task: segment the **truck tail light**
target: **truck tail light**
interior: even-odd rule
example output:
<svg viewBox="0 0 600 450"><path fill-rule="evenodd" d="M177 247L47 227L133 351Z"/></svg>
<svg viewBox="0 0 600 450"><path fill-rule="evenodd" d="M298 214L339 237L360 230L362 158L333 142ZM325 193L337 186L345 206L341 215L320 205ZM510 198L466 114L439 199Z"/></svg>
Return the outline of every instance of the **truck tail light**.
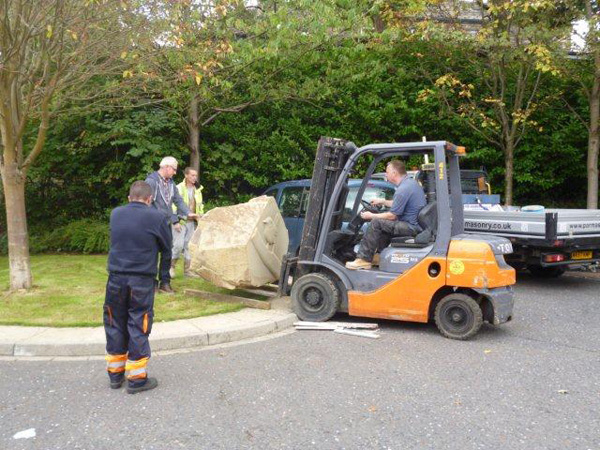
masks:
<svg viewBox="0 0 600 450"><path fill-rule="evenodd" d="M555 240L552 245L552 246L556 247L560 247L564 245L564 240Z"/></svg>
<svg viewBox="0 0 600 450"><path fill-rule="evenodd" d="M555 262L560 262L565 260L565 256L562 254L550 254L544 256L544 261L548 263Z"/></svg>

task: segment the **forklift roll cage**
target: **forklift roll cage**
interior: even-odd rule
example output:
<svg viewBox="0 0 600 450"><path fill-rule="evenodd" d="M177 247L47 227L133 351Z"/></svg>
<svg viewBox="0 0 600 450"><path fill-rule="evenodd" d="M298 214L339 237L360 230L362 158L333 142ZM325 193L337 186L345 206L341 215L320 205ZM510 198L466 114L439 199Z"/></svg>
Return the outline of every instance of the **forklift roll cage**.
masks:
<svg viewBox="0 0 600 450"><path fill-rule="evenodd" d="M356 197L356 201L352 211L352 218L357 214L361 199L369 181L377 166L381 161L395 156L402 157L408 157L432 152L435 160L435 169L437 212L437 219L438 223L435 243L431 254L437 256L445 256L447 251L451 236L462 233L464 224L460 178L460 170L458 160L464 153L461 148L446 141L430 141L432 142L413 143L371 144L357 149L351 142L346 145L350 149L355 149L349 157L337 180L331 199L327 205L320 230L331 230L331 223L336 214L340 214L334 210L338 207L340 197L353 168L361 157L370 154L375 156L374 161L370 164ZM327 237L327 233L320 233L313 261L318 262L323 258ZM304 263L301 248L300 261ZM450 179L450 190L447 184ZM459 207L450 207L454 205Z"/></svg>
<svg viewBox="0 0 600 450"><path fill-rule="evenodd" d="M435 197L437 213L437 228L430 256L446 257L451 238L463 232L463 213L459 162L458 158L465 154L465 149L446 141L430 141L424 142L371 144L358 148L354 143L338 139L322 137L319 141L309 196L309 202L298 256L288 255L284 257L280 279L279 291L283 296L290 293L289 275L296 279L320 266L334 273L347 289L352 289L355 285L348 277L342 264L327 254L329 233L340 228L347 181L361 157L373 154L374 160L370 163L357 194L351 217L356 216L363 195L371 176L380 162L393 157L406 157L425 154L433 154L435 169L435 189L428 193L428 203ZM398 273L374 276L371 272L358 275L374 288L397 277ZM343 307L347 306L347 295L344 289L341 293Z"/></svg>

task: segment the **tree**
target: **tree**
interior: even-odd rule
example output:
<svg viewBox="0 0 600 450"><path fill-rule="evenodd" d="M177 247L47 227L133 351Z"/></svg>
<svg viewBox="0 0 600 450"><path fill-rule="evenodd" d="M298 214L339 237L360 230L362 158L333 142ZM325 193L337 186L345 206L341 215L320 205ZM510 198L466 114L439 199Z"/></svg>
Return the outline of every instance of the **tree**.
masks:
<svg viewBox="0 0 600 450"><path fill-rule="evenodd" d="M571 110L585 126L588 132L587 153L587 207L591 209L598 209L599 175L600 121L600 6L596 0L585 0L581 2L574 2L580 7L581 13L580 17L587 25L587 31L583 33L576 31L583 45L577 51L573 59L567 59L565 54L558 55L562 63L561 67L565 75L579 83L581 90L587 101L587 118L583 118L569 99L565 100L567 105Z"/></svg>
<svg viewBox="0 0 600 450"><path fill-rule="evenodd" d="M79 103L90 104L101 98L103 88L91 93L89 83L101 74L115 74L122 64L120 55L130 47L131 25L127 2L106 0L5 0L0 2L0 129L2 141L0 165L5 201L8 237L11 289L27 289L33 286L29 258L28 232L25 205L25 186L28 171L44 148L48 129L56 115Z"/></svg>
<svg viewBox="0 0 600 450"><path fill-rule="evenodd" d="M187 134L191 166L198 169L200 162L199 144L202 130L224 114L240 113L250 107L265 103L285 100L302 101L315 100L323 95L321 80L301 79L301 72L290 73L299 62L322 60L325 48L337 45L353 27L359 28L370 20L364 17L365 2L338 5L327 1L310 1L284 2L260 1L251 6L241 0L187 0L176 3L155 0L150 16L154 26L148 38L147 52L139 61L135 74L139 76L144 95L151 95L164 99L165 105L179 112L181 123Z"/></svg>
<svg viewBox="0 0 600 450"><path fill-rule="evenodd" d="M589 29L586 40L586 45L593 59L593 72L591 89L586 92L589 100L589 126L588 151L587 166L588 186L587 207L597 209L598 207L598 192L599 188L598 183L599 174L598 169L598 160L600 144L600 16L600 7L597 1L591 0L585 0L585 6L586 18L588 23Z"/></svg>
<svg viewBox="0 0 600 450"><path fill-rule="evenodd" d="M428 67L423 70L432 80L434 87L423 92L421 97L424 101L432 94L438 95L449 111L461 117L472 129L486 140L503 151L505 164L505 201L509 206L513 201L513 186L515 150L528 129L537 128L541 133L543 129L534 118L535 113L556 93L543 91L551 97L542 98L540 89L545 77L560 74L553 62L552 55L558 51L566 51L565 40L569 37L571 12L562 3L551 0L492 0L487 2L478 2L480 9L480 26L471 33L465 33L463 24L459 21L450 22L453 26L448 29L429 23L422 27L421 35L434 44L439 57L434 69ZM433 77L442 66L446 73ZM473 79L481 80L483 84L475 86Z"/></svg>

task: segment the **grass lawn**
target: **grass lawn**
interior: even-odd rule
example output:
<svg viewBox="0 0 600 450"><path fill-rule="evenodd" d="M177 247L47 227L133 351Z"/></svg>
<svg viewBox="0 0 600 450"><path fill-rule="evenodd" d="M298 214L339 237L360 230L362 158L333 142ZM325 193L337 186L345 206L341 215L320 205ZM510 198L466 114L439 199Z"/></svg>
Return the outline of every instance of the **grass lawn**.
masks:
<svg viewBox="0 0 600 450"><path fill-rule="evenodd" d="M33 255L31 260L34 288L26 292L9 293L9 266L7 257L0 257L0 324L5 325L53 326L59 327L80 326L102 326L102 308L107 277L107 255ZM178 266L178 275L172 282L173 287L178 293L174 295L159 294L155 296L155 322L177 320L240 310L243 305L209 301L194 297L186 297L183 293L184 288L190 288L216 292L231 293L233 292L218 288L201 279L183 277L182 260Z"/></svg>

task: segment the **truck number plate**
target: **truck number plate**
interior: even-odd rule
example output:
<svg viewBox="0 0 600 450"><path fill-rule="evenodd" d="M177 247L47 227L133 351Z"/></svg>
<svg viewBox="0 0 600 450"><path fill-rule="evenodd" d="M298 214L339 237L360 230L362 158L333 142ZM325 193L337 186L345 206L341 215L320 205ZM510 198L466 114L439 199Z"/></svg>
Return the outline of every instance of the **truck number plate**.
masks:
<svg viewBox="0 0 600 450"><path fill-rule="evenodd" d="M592 251L576 251L571 253L571 258L574 260L591 259L592 257Z"/></svg>

